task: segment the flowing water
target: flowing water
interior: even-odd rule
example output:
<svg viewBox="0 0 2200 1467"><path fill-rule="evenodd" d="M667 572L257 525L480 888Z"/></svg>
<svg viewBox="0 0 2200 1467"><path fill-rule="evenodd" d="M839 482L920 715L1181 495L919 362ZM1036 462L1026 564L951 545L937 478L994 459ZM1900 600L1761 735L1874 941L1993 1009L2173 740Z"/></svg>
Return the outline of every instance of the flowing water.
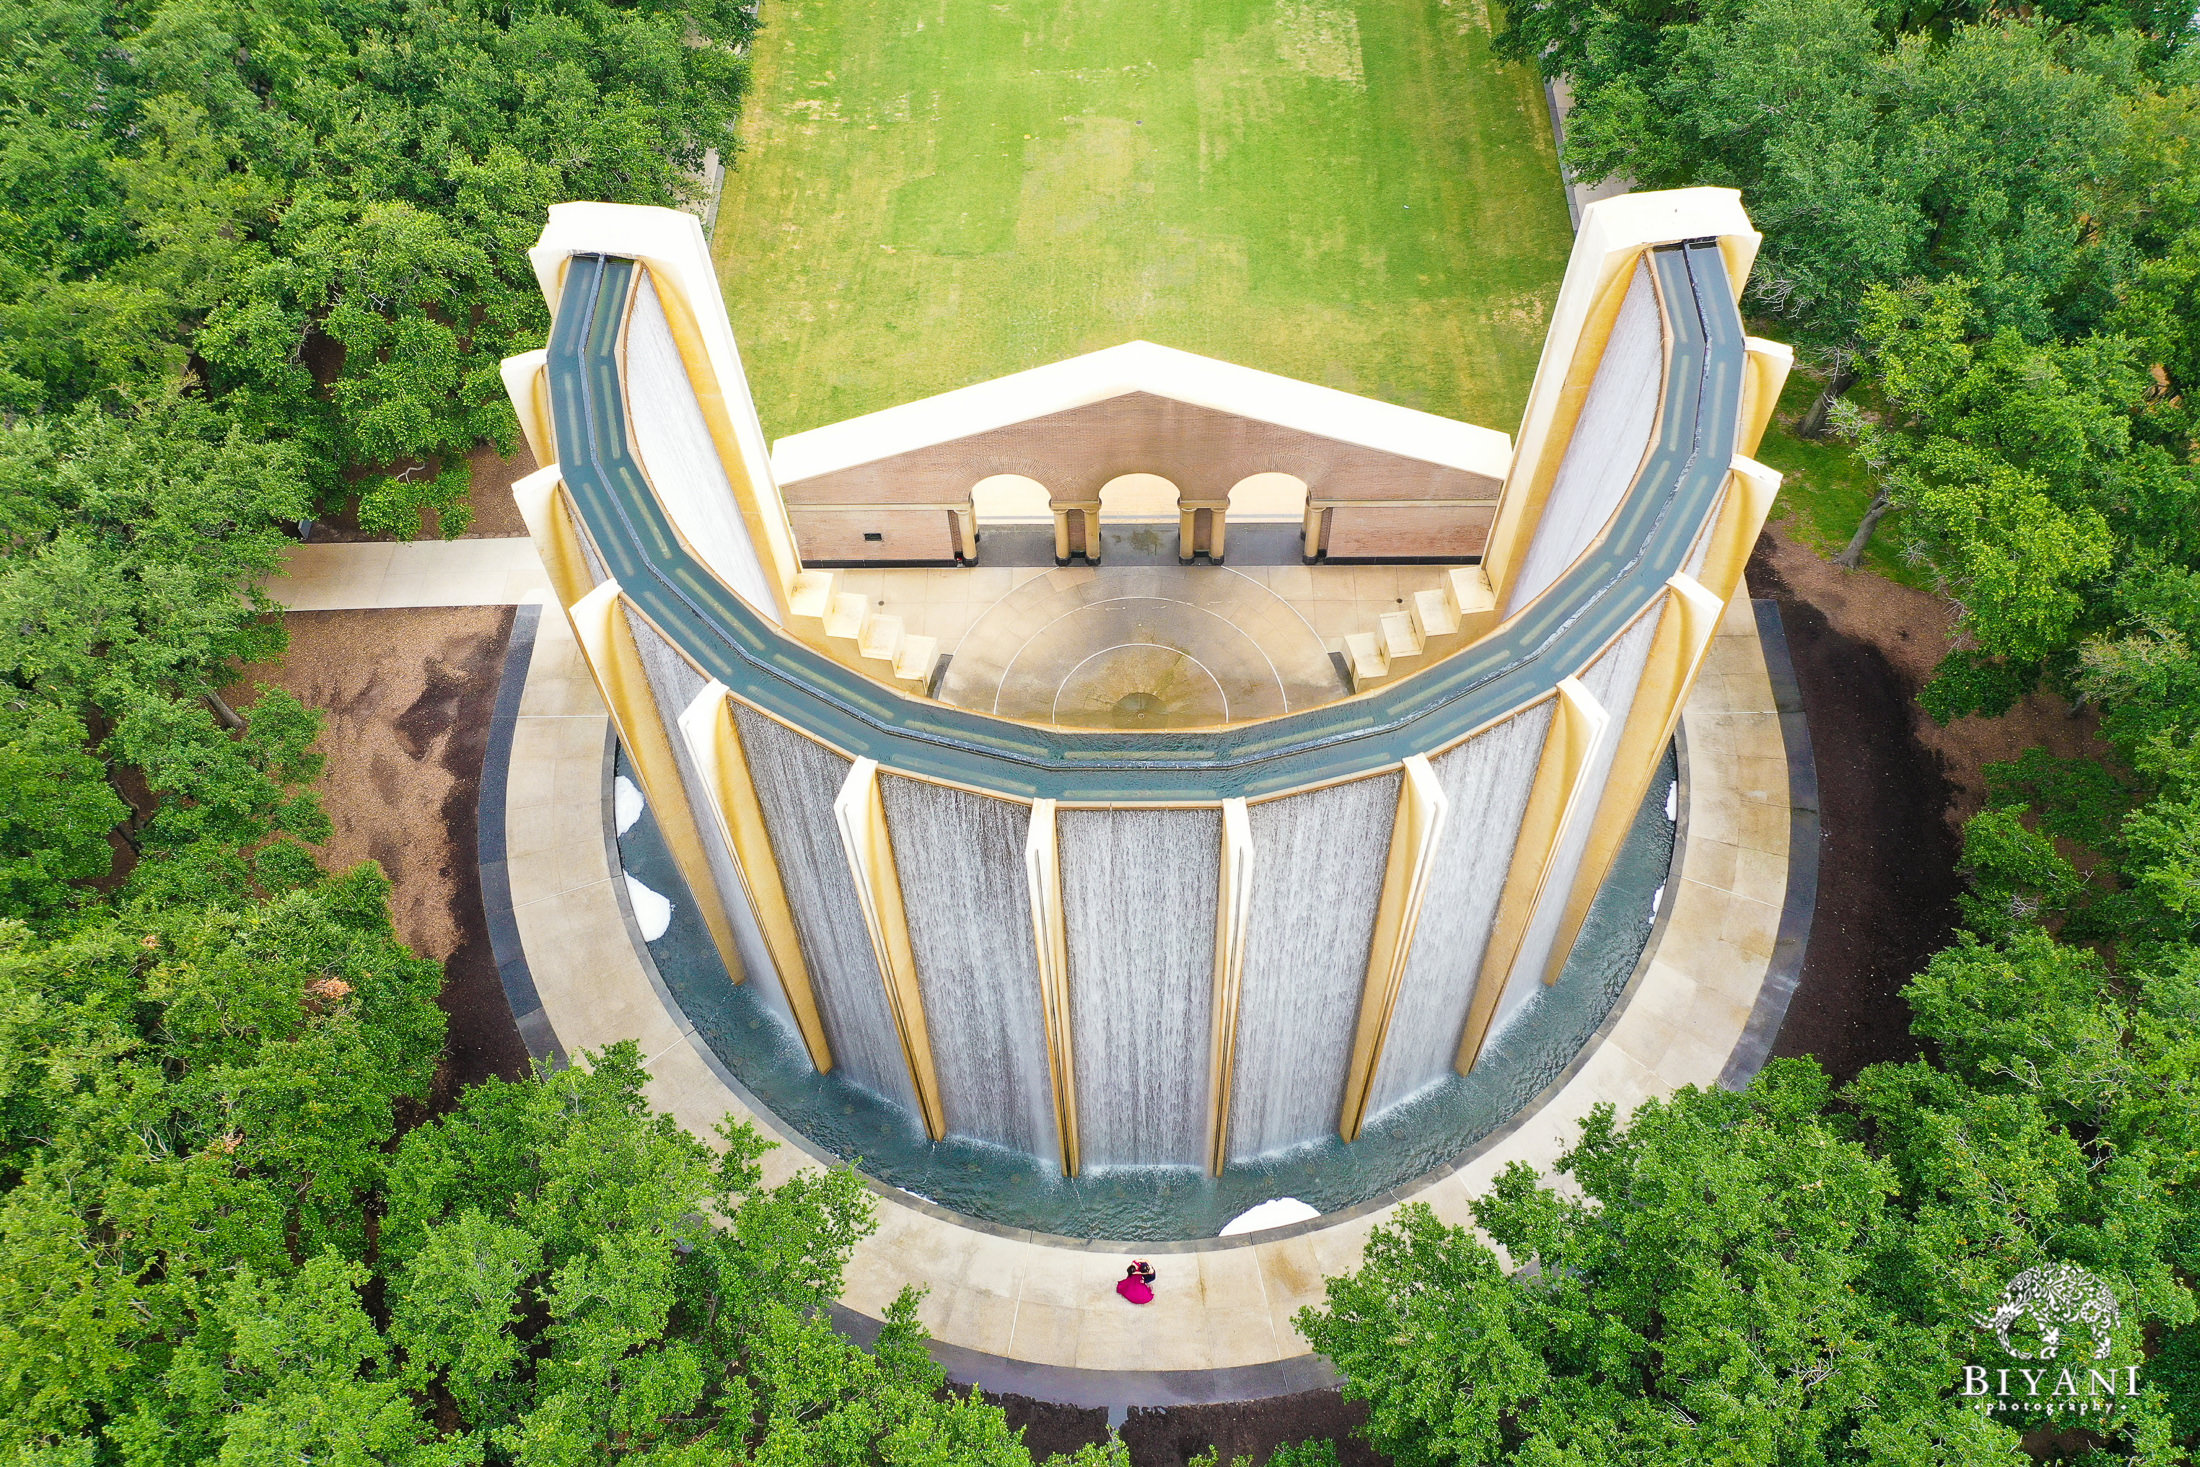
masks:
<svg viewBox="0 0 2200 1467"><path fill-rule="evenodd" d="M847 1064L822 1077L752 985L730 984L664 846L652 813L646 813L618 842L628 870L675 901L671 928L648 949L666 984L714 1055L780 1123L880 1180L974 1218L1055 1235L1147 1241L1214 1237L1231 1217L1275 1196L1297 1197L1328 1213L1410 1184L1498 1130L1566 1070L1607 1017L1640 958L1673 857L1674 825L1664 812L1676 769L1669 751L1557 985L1532 993L1468 1077L1457 1076L1443 1059L1403 1049L1386 1054L1378 1101L1388 1105L1349 1146L1334 1136L1233 1163L1217 1178L1199 1170L1207 1077L1142 1073L1119 1111L1101 1106L1086 1125L1086 1171L1065 1179L1054 1162L962 1135L931 1143L909 1110L855 1081ZM1151 840L1125 850L1103 811L1064 811L1063 864L1073 933L1168 931L1146 950L1133 941L1106 970L1073 973L1078 983L1116 985L1118 998L1078 1034L1078 1048L1204 1042L1204 1036L1140 1036L1140 985L1209 983L1218 816L1189 810L1174 857L1155 860ZM1452 840L1464 800L1509 786L1490 771L1438 759L1437 772L1454 800ZM1473 940L1449 936L1441 909L1426 913L1397 1017L1420 1015L1421 941L1443 946ZM1163 1164L1107 1165L1093 1161L1095 1138L1117 1159L1151 1148ZM821 838L816 855L844 873L844 858ZM1493 744L1487 757L1505 763L1518 752ZM808 774L826 799L829 769ZM1516 732L1523 746L1540 748L1539 732ZM1186 888L1206 870L1204 893ZM1412 1033L1394 1026L1394 1046Z"/></svg>

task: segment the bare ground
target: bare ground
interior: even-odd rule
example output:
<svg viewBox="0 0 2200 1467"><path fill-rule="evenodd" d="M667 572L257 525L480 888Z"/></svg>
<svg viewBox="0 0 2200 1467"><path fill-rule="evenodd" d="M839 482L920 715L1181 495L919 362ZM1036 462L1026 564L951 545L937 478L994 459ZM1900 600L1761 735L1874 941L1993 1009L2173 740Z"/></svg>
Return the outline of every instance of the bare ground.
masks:
<svg viewBox="0 0 2200 1467"><path fill-rule="evenodd" d="M1984 802L1984 767L2038 746L2064 756L2103 753L2092 717L2071 717L2067 703L2050 693L2035 693L2004 717L1935 725L1916 704L1916 694L1950 647L1955 614L1947 602L1864 571L1843 571L1770 526L1757 545L1747 573L1753 593L1779 601L1814 747L1823 833L1815 920L1800 982L1773 1052L1780 1056L1815 1055L1837 1080L1846 1081L1868 1063L1912 1057L1919 1051L1900 990L1953 935L1962 824Z"/></svg>
<svg viewBox="0 0 2200 1467"><path fill-rule="evenodd" d="M528 1072L528 1057L501 989L483 910L478 867L476 801L496 692L514 614L511 606L289 613L290 650L281 665L247 668L239 689L264 681L284 688L327 716L319 747L327 760L319 791L335 830L321 854L332 870L375 859L394 883L391 906L398 936L416 952L445 966L442 1000L450 1028L438 1099L492 1074L516 1078Z"/></svg>

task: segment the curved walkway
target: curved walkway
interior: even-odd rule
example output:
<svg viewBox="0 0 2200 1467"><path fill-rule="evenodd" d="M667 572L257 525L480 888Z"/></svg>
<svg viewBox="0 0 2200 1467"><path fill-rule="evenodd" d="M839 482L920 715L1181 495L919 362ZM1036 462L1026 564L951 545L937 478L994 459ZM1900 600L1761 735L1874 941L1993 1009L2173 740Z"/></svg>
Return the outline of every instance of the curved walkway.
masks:
<svg viewBox="0 0 2200 1467"><path fill-rule="evenodd" d="M1440 1174L1346 1214L1247 1237L1180 1244L1077 1243L973 1223L881 1186L878 1231L857 1249L846 1274L846 1323L858 1334L907 1283L928 1289L918 1312L957 1378L1055 1400L1119 1406L1236 1399L1308 1388L1327 1375L1291 1322L1297 1309L1321 1301L1324 1277L1356 1266L1369 1233L1409 1198L1460 1224L1502 1168L1519 1159L1547 1172L1597 1103L1622 1111L1684 1085L1741 1084L1763 1063L1798 966L1815 872L1814 851L1801 863L1813 880L1790 893L1790 822L1816 842L1807 778L1793 800L1781 709L1750 602L1736 601L1685 712L1681 874L1629 989L1584 1054L1519 1118ZM504 851L483 851L509 889L495 924L509 993L538 1012L529 1037L544 1054L637 1039L652 1070L651 1100L704 1137L729 1112L780 1135L692 1033L632 930L607 816L609 721L561 617L545 615L527 657L524 688L513 704L501 823ZM1132 1254L1162 1258L1160 1298L1143 1310L1122 1304L1111 1289ZM821 1163L797 1137L766 1160L769 1182Z"/></svg>

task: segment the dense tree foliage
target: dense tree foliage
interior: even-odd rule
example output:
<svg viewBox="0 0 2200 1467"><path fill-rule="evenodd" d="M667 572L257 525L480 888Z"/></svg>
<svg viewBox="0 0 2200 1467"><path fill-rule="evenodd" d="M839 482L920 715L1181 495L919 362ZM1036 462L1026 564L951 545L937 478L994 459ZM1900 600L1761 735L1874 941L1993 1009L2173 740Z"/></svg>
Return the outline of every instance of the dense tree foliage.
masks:
<svg viewBox="0 0 2200 1467"><path fill-rule="evenodd" d="M1301 1324L1371 1405L1370 1439L1401 1463L2022 1463L2021 1433L2056 1427L2027 1447L2095 1462L2185 1462L2200 1442L2200 804L2200 499L2192 470L2200 324L2200 103L2187 8L1894 6L1830 0L1644 5L1627 0L1526 0L1512 6L1505 48L1573 85L1568 160L1580 175L1740 187L1766 242L1747 306L1813 350L1826 386L1804 429L1828 423L1857 444L1881 489L1845 560L1854 566L1883 513L1899 508L1911 559L1930 567L1959 609L1962 641L1921 696L1934 718L1998 714L2042 682L2099 709L2112 761L2057 759L2037 751L1990 771L1987 807L1965 827L1964 931L1905 990L1928 1060L1873 1066L1836 1091L1810 1062L1777 1063L1742 1094L1688 1091L1620 1118L1600 1110L1562 1163L1564 1190L1517 1166L1474 1206L1475 1233L1409 1208ZM2056 1261L2108 1281L2124 1311L2109 1359L2144 1387L2080 1423L2033 1405L1981 1414L1959 1392L1966 1364L2016 1365L1976 1323L2015 1274ZM1862 380L1868 401L1835 401Z"/></svg>
<svg viewBox="0 0 2200 1467"><path fill-rule="evenodd" d="M631 1048L525 1082L440 1090L442 973L396 941L379 870L324 874L310 849L330 831L313 792L320 718L275 687L228 702L241 667L280 656L284 630L257 582L279 567L290 526L362 487L368 528L417 534L425 508L461 530L467 449L512 435L495 365L547 324L524 253L555 200L686 203L707 149L729 149L754 9L724 0L253 4L251 0L0 0L0 1183L0 1459L52 1467L323 1461L358 1463L851 1462L1029 1467L1030 1456L994 1406L946 1391L906 1295L869 1353L834 1333L825 1310L872 1206L851 1172L808 1172L766 1189L752 1131L707 1146L649 1108Z"/></svg>
<svg viewBox="0 0 2200 1467"><path fill-rule="evenodd" d="M35 413L148 401L188 385L251 442L286 445L294 517L337 496L352 466L386 470L366 483L362 518L371 528L417 534L421 508L438 507L447 533L462 528L464 471L431 472L486 438L509 444L514 428L495 370L516 341L540 339L546 319L524 256L550 203L572 198L669 205L689 198L708 150L730 151L755 11L736 0L534 0L514 6L428 0L271 6L222 0L7 0L0 24L0 407Z"/></svg>

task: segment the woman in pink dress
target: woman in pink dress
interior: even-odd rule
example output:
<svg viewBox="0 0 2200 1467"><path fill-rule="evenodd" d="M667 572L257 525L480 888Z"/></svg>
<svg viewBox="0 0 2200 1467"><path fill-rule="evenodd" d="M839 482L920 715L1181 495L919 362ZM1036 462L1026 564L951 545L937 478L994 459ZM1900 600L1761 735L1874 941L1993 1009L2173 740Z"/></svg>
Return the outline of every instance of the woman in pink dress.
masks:
<svg viewBox="0 0 2200 1467"><path fill-rule="evenodd" d="M1157 1275L1151 1264L1143 1260L1136 1260L1128 1267L1125 1277L1116 1284L1116 1291L1131 1304L1140 1305L1150 1303L1155 1296L1151 1286Z"/></svg>

